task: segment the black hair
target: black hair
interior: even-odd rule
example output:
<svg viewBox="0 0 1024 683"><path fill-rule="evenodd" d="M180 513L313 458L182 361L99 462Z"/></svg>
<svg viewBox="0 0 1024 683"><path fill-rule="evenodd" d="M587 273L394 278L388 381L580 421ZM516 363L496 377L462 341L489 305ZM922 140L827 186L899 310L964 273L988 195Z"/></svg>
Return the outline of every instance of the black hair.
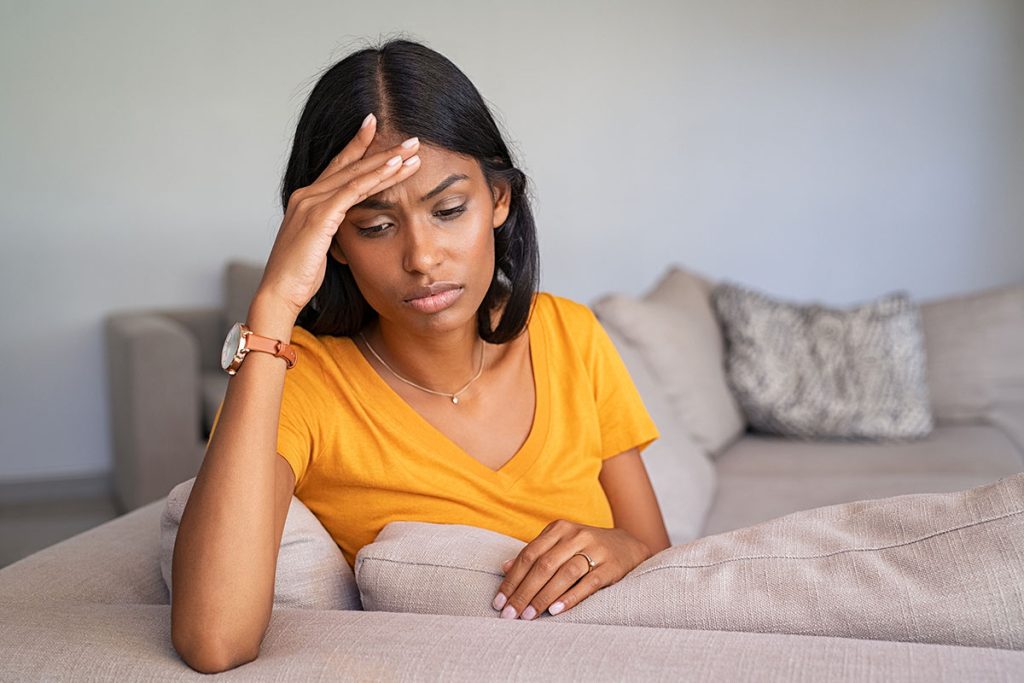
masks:
<svg viewBox="0 0 1024 683"><path fill-rule="evenodd" d="M494 231L495 263L493 278L477 313L478 335L489 343L505 343L519 335L527 323L533 297L538 289L540 263L536 229L527 193L527 177L515 165L506 144L483 98L467 76L446 57L420 43L394 38L377 47L370 47L354 52L327 69L312 90L300 116L281 190L282 207L285 211L293 191L312 184L328 164L356 134L365 116L372 111L377 119L377 131L387 130L402 137L418 136L423 141L456 153L476 158L488 183L507 182L511 192L509 212L506 221ZM328 253L324 282L298 316L296 324L316 335L353 336L378 315L361 294L348 266ZM504 302L505 307L496 328L491 329L491 312Z"/></svg>

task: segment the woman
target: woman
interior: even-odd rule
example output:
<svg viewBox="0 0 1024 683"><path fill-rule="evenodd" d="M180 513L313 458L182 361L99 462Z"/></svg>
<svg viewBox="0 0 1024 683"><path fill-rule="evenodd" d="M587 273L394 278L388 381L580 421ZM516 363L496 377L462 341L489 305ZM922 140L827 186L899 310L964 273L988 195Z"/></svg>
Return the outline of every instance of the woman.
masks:
<svg viewBox="0 0 1024 683"><path fill-rule="evenodd" d="M413 520L476 525L523 539L528 544L501 568L506 572L493 605L502 617L533 619L545 609L556 615L617 580L670 543L639 452L659 435L608 336L585 305L537 290L539 251L525 184L482 98L464 74L443 56L417 43L400 40L352 54L327 71L312 91L298 125L282 191L284 218L244 324L277 352L226 354L234 371L180 524L173 559L172 641L186 662L200 671L225 670L255 658L271 615L276 562L287 510L293 493L307 505L335 538L348 561L391 520Z"/></svg>

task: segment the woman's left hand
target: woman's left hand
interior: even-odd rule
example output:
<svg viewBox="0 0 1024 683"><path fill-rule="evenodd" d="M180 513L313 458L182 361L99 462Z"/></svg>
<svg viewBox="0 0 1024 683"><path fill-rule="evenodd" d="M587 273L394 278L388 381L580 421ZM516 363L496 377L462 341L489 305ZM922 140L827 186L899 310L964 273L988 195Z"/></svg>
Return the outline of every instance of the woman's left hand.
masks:
<svg viewBox="0 0 1024 683"><path fill-rule="evenodd" d="M501 618L533 619L547 608L552 615L568 610L595 592L616 582L652 555L645 544L624 529L596 527L559 519L550 524L502 567L506 575L492 604L495 610L501 609ZM576 552L586 553L597 565L590 570L586 558Z"/></svg>

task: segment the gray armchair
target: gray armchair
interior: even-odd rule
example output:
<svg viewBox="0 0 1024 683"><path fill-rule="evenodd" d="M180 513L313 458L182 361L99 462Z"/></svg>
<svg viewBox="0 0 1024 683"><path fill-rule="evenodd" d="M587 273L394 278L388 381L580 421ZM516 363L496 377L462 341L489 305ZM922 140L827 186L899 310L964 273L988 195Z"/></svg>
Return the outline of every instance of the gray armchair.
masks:
<svg viewBox="0 0 1024 683"><path fill-rule="evenodd" d="M229 377L220 367L220 350L230 325L244 319L263 272L263 265L236 261L226 265L224 283L225 303L222 307L121 312L108 316L104 323L114 463L113 474L114 503L120 515L166 496L173 486L196 475L203 458L213 417L223 398Z"/></svg>

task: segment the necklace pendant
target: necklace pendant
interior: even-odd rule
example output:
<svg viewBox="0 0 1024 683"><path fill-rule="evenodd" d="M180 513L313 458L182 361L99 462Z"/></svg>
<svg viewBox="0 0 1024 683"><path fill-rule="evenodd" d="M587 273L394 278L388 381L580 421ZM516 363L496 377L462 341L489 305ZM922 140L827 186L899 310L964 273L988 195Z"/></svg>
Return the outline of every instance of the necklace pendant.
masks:
<svg viewBox="0 0 1024 683"><path fill-rule="evenodd" d="M451 398L453 404L458 404L459 402L459 401L458 397L453 395Z"/></svg>

